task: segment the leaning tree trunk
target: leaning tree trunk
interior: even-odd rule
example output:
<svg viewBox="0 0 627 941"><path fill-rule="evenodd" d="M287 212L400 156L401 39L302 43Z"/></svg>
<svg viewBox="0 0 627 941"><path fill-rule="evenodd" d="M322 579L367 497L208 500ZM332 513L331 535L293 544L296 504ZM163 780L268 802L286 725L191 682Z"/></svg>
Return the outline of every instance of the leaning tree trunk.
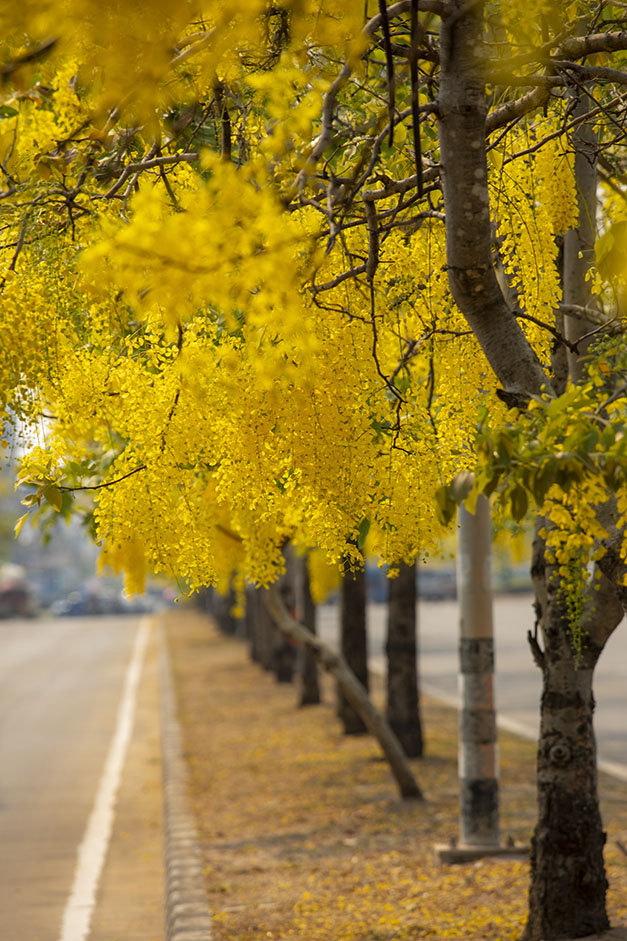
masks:
<svg viewBox="0 0 627 941"><path fill-rule="evenodd" d="M266 604L279 630L299 645L312 652L321 666L334 676L345 697L359 715L367 729L377 740L387 760L399 788L402 797L422 799L422 794L398 740L384 718L370 700L366 691L347 665L343 657L334 651L294 618L283 603L278 590L273 585L267 593L265 598Z"/></svg>
<svg viewBox="0 0 627 941"><path fill-rule="evenodd" d="M416 617L416 562L410 565L403 563L398 566L398 575L388 580L388 608L386 650L387 660L387 695L386 718L402 745L408 757L420 757L423 753L423 736L419 705L417 666Z"/></svg>
<svg viewBox="0 0 627 941"><path fill-rule="evenodd" d="M340 641L341 653L349 667L367 692L369 688L367 654L365 570L362 568L355 571L346 570L342 579L340 591ZM366 724L347 697L341 683L337 691L338 702L337 713L343 725L345 734L364 734L367 730Z"/></svg>
<svg viewBox="0 0 627 941"><path fill-rule="evenodd" d="M553 581L544 568L543 547L538 545L534 567L541 589L537 602L546 650L535 641L536 658L543 663L542 729L538 760L538 824L534 838L527 940L580 937L606 926L605 900L606 882L602 858L603 835L596 791L596 766L592 720L592 668L613 627L613 614L604 624L599 596L595 596L590 644L595 656L584 666L577 664L569 647L569 624L560 602L563 579L556 573ZM484 3L451 0L443 17L440 38L441 81L438 108L442 178L445 207L448 274L451 291L503 388L498 393L509 406L524 407L528 399L550 383L498 287L492 260L491 225L485 141L486 125L486 94L482 71ZM609 610L616 609L616 584L607 588Z"/></svg>

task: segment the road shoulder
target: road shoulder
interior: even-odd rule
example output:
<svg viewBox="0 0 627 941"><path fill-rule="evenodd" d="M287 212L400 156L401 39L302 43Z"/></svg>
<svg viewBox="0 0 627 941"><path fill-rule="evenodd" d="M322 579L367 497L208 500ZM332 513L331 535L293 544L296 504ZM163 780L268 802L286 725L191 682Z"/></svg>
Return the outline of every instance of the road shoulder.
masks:
<svg viewBox="0 0 627 941"><path fill-rule="evenodd" d="M163 941L165 934L165 906L163 848L163 807L160 740L157 628L153 625L140 682L134 726L116 804L112 836L101 878L89 936L90 941Z"/></svg>

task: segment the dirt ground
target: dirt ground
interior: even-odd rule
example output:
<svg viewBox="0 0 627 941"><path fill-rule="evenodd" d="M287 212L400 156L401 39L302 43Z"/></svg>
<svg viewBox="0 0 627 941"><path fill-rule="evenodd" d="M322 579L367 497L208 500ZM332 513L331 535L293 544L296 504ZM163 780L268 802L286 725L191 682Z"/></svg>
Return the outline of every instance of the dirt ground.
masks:
<svg viewBox="0 0 627 941"><path fill-rule="evenodd" d="M372 737L344 737L334 713L335 686L327 677L323 683L324 704L298 710L296 687L281 684L250 661L245 643L217 634L208 618L185 609L168 618L168 635L191 778L191 797L205 854L207 887L215 924L215 941L402 941L446 938L503 941L520 937L525 918L528 877L527 860L495 859L448 867L437 860L433 845L448 842L458 834L457 773L457 717L454 711L425 696L422 703L426 756L411 763L426 799L422 802L400 800L392 777ZM501 837L528 844L535 817L534 744L501 732ZM611 924L627 926L627 856L620 846L627 846L627 785L603 775L599 778L603 816L608 835L606 851ZM382 689L375 686L374 698L381 704Z"/></svg>

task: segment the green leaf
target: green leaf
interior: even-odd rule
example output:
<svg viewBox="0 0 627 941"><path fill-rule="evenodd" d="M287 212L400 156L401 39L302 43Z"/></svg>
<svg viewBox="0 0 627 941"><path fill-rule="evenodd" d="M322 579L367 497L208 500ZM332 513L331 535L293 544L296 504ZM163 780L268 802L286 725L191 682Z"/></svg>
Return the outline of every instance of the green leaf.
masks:
<svg viewBox="0 0 627 941"><path fill-rule="evenodd" d="M487 497L490 497L497 487L500 480L502 474L502 470L496 470L488 481L482 489L483 494Z"/></svg>
<svg viewBox="0 0 627 941"><path fill-rule="evenodd" d="M621 220L612 225L597 241L595 245L595 254L596 264L602 277L607 280L611 280L621 274L624 269L627 253L627 221Z"/></svg>
<svg viewBox="0 0 627 941"><path fill-rule="evenodd" d="M508 465L514 452L514 442L509 438L505 432L502 432L499 437L496 446L499 459L506 465Z"/></svg>
<svg viewBox="0 0 627 941"><path fill-rule="evenodd" d="M540 467L531 477L531 489L537 503L541 503L544 499L550 487L556 482L555 469L551 463L547 463Z"/></svg>
<svg viewBox="0 0 627 941"><path fill-rule="evenodd" d="M17 110L7 105L2 105L0 108L0 119L10 118L15 116L18 114Z"/></svg>
<svg viewBox="0 0 627 941"><path fill-rule="evenodd" d="M521 486L516 486L510 495L512 515L515 522L520 522L526 515L528 507L528 499L526 491Z"/></svg>
<svg viewBox="0 0 627 941"><path fill-rule="evenodd" d="M437 489L435 493L437 514L439 519L443 526L448 527L455 516L457 511L457 504L451 494L450 487L446 484Z"/></svg>
<svg viewBox="0 0 627 941"><path fill-rule="evenodd" d="M44 499L54 508L56 512L60 512L61 510L63 499L62 494L59 488L52 485L44 486L43 493Z"/></svg>
<svg viewBox="0 0 627 941"><path fill-rule="evenodd" d="M369 532L371 524L369 519L363 519L359 527L358 531L358 535L357 544L359 549L363 550L367 536Z"/></svg>

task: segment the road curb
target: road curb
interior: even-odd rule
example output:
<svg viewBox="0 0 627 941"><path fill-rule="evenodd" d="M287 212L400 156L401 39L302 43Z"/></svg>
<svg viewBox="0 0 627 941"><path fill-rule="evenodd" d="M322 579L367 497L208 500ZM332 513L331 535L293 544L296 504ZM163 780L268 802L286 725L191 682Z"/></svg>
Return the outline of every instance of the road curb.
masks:
<svg viewBox="0 0 627 941"><path fill-rule="evenodd" d="M195 822L188 805L187 770L183 756L181 728L178 719L164 625L161 623L159 632L160 650L160 681L162 764L164 803L164 833L166 920L166 941L209 941L213 938L212 921L204 883L202 855Z"/></svg>

